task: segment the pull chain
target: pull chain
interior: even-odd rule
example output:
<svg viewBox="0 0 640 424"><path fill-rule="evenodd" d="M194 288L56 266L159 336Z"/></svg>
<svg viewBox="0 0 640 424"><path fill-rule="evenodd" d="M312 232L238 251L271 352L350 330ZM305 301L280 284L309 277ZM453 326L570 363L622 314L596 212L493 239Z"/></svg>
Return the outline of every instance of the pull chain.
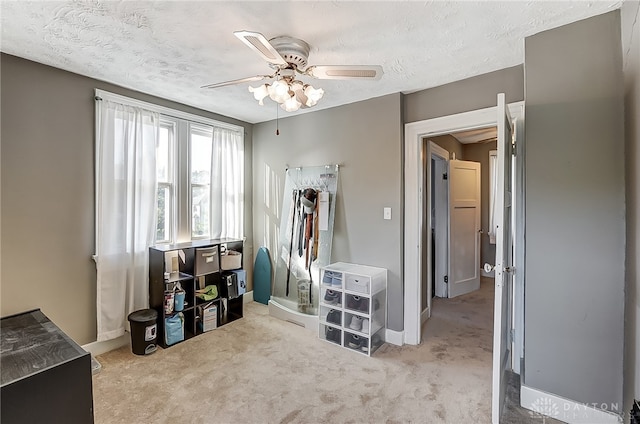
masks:
<svg viewBox="0 0 640 424"><path fill-rule="evenodd" d="M279 128L279 114L278 105L276 102L276 133L275 133L277 136L280 135Z"/></svg>

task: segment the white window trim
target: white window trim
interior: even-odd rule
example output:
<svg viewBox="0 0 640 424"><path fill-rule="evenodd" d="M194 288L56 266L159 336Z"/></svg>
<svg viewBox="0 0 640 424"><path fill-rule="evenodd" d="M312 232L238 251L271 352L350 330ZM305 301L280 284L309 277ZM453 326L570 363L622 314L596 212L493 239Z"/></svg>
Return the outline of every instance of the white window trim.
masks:
<svg viewBox="0 0 640 424"><path fill-rule="evenodd" d="M237 125L215 120L201 116L158 105L131 98L106 91L99 89L95 89L95 96L104 100L108 100L143 108L152 111L168 116L203 124L221 127L241 132L244 137L244 128Z"/></svg>

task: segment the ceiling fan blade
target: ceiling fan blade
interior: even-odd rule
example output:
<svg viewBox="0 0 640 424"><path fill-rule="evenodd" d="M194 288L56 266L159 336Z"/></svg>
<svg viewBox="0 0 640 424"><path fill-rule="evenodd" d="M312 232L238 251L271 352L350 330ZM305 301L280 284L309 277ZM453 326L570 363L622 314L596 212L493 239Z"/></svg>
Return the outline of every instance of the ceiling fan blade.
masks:
<svg viewBox="0 0 640 424"><path fill-rule="evenodd" d="M305 72L305 74L318 79L336 79L347 80L351 79L374 80L379 80L383 74L382 66L376 65L364 65L360 66L342 65L321 65L317 66L310 66Z"/></svg>
<svg viewBox="0 0 640 424"><path fill-rule="evenodd" d="M261 34L257 32L245 31L237 31L233 34L253 50L257 53L265 60L270 63L278 65L288 65L284 58L280 55L269 41Z"/></svg>
<svg viewBox="0 0 640 424"><path fill-rule="evenodd" d="M271 78L273 76L265 75L260 75L256 76L250 77L217 83L202 86L201 88L216 88L231 85L239 84L247 82L259 81L267 78Z"/></svg>

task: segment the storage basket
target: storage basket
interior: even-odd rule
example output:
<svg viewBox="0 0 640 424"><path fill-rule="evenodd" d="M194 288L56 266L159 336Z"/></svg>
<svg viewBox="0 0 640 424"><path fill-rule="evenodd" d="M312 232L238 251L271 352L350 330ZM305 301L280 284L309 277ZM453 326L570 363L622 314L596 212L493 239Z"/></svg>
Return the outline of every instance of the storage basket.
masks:
<svg viewBox="0 0 640 424"><path fill-rule="evenodd" d="M238 269L242 267L242 255L240 252L229 250L221 256L221 270L233 270Z"/></svg>

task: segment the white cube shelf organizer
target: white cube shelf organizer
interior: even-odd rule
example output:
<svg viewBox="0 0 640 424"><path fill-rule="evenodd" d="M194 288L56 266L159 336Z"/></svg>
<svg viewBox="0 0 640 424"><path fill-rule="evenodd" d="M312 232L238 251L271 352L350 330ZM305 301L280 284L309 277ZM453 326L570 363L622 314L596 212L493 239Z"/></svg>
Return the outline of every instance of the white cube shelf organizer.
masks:
<svg viewBox="0 0 640 424"><path fill-rule="evenodd" d="M322 268L321 273L319 308L319 338L368 356L377 350L385 342L387 287L387 270L382 268L338 262Z"/></svg>

